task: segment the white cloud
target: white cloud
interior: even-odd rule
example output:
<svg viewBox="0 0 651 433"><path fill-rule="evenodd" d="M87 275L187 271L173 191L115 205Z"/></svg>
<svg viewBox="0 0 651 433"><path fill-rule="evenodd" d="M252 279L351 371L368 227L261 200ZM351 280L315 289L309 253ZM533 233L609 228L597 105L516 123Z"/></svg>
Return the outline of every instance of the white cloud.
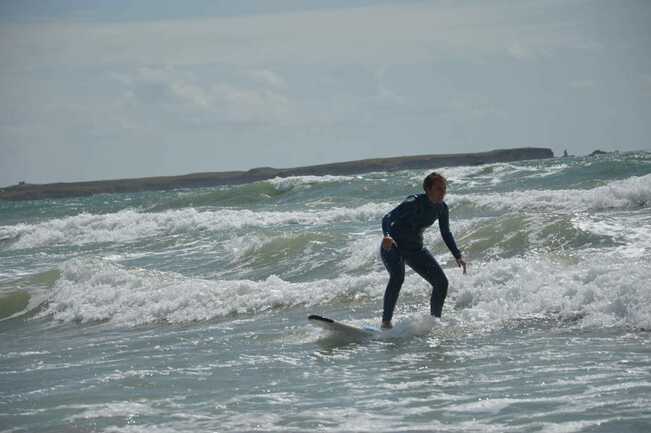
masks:
<svg viewBox="0 0 651 433"><path fill-rule="evenodd" d="M535 59L536 55L533 50L529 47L527 47L518 41L513 41L507 48L507 52L514 58L520 60L528 60Z"/></svg>
<svg viewBox="0 0 651 433"><path fill-rule="evenodd" d="M273 88L280 89L287 89L288 86L285 80L279 75L273 71L268 69L260 69L248 71L248 75L254 80L262 84Z"/></svg>
<svg viewBox="0 0 651 433"><path fill-rule="evenodd" d="M152 110L157 111L161 110L175 113L179 122L183 124L186 118L192 123L209 124L231 123L240 124L275 124L279 125L295 123L299 117L295 105L285 91L286 85L279 76L268 70L239 74L251 78L232 82L227 80L215 81L211 78L199 77L195 74L169 67L155 68L139 68L131 74L110 74L122 87L126 107L142 111Z"/></svg>
<svg viewBox="0 0 651 433"><path fill-rule="evenodd" d="M290 100L287 96L279 92L267 89L237 87L226 83L221 83L211 87L212 96L215 107L223 107L228 120L237 123L264 123L284 124L291 123L295 120Z"/></svg>
<svg viewBox="0 0 651 433"><path fill-rule="evenodd" d="M215 108L209 94L202 88L196 84L184 82L175 82L170 85L173 94L181 101L185 102L194 107L201 110L210 110Z"/></svg>

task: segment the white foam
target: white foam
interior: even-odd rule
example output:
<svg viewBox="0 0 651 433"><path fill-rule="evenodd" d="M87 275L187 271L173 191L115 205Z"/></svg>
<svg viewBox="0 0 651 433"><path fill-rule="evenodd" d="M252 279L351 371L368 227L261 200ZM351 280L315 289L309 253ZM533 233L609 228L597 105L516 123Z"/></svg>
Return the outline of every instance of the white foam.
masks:
<svg viewBox="0 0 651 433"><path fill-rule="evenodd" d="M347 256L341 263L344 269L348 271L362 270L366 270L372 267L375 263L379 255L381 239L381 234L378 229L378 232L369 234L365 234L348 243L345 248Z"/></svg>
<svg viewBox="0 0 651 433"><path fill-rule="evenodd" d="M447 201L450 206L463 201L467 201L497 210L523 210L546 211L553 210L574 212L585 211L594 211L614 209L634 209L651 206L651 175L646 175L611 182L606 185L591 189L583 190L568 189L564 190L532 190L485 194L449 195Z"/></svg>
<svg viewBox="0 0 651 433"><path fill-rule="evenodd" d="M139 401L129 401L113 402L98 404L77 405L69 406L64 406L62 408L80 410L77 414L67 417L65 421L72 422L81 420L85 420L101 418L112 418L116 417L121 419L149 415L155 415L161 413L161 411L153 408L145 402L145 400Z"/></svg>
<svg viewBox="0 0 651 433"><path fill-rule="evenodd" d="M306 175L304 176L276 177L267 181L280 191L286 191L298 186L302 186L309 187L316 184L335 183L348 182L359 178L360 177L327 175L319 176Z"/></svg>
<svg viewBox="0 0 651 433"><path fill-rule="evenodd" d="M455 412L486 413L497 414L504 409L515 404L521 404L524 400L505 398L498 398L494 399L480 399L476 401L457 405L449 407L448 410Z"/></svg>
<svg viewBox="0 0 651 433"><path fill-rule="evenodd" d="M24 352L16 352L0 353L0 359L5 358L30 357L34 356L47 355L51 353L52 352L46 351L26 351Z"/></svg>
<svg viewBox="0 0 651 433"><path fill-rule="evenodd" d="M611 215L591 215L584 213L577 214L572 219L572 224L581 230L603 236L608 236L618 241L621 245L615 248L618 254L631 258L640 258L649 256L651 249L651 214L645 210L645 213L633 213L629 212L625 214L619 213Z"/></svg>
<svg viewBox="0 0 651 433"><path fill-rule="evenodd" d="M227 231L251 227L265 227L287 224L310 225L322 225L337 222L378 220L396 203L368 203L352 208L308 209L297 211L256 211L240 209L198 210L194 208L187 208L150 213L130 209L108 214L83 214L49 220L41 223L0 226L0 238L17 239L8 247L12 249L36 248L57 245L79 245L110 242L122 243L155 236L193 232L198 230ZM525 210L544 211L555 210L574 212L609 209L623 209L648 207L651 202L651 175L611 182L607 185L588 190L534 190L492 194L449 195L447 201L451 206L464 201L499 210Z"/></svg>
<svg viewBox="0 0 651 433"><path fill-rule="evenodd" d="M536 257L527 258L521 257L501 260L485 264L478 268L472 268L466 277L452 272L448 273L452 289L451 299L463 320L498 326L511 320L532 317L546 318L552 315L560 319L579 320L580 325L594 327L622 326L651 329L651 294L646 283L651 279L651 264L644 258L633 259L594 252L587 252L586 257L573 264L557 262L552 258Z"/></svg>
<svg viewBox="0 0 651 433"><path fill-rule="evenodd" d="M138 425L110 426L103 430L102 431L106 433L192 433L198 431L196 426L181 426L180 423L175 423L170 426L162 426L159 424L152 425L146 424Z"/></svg>
<svg viewBox="0 0 651 433"><path fill-rule="evenodd" d="M421 314L423 313L402 318L395 323L394 327L389 330L382 331L380 338L402 338L412 336L423 336L427 335L436 327L442 326L440 320L428 314Z"/></svg>
<svg viewBox="0 0 651 433"><path fill-rule="evenodd" d="M605 423L605 419L598 419L596 420L591 420L573 421L553 423L540 423L541 428L538 432L542 433L569 433L580 432L588 430L592 427L598 427Z"/></svg>
<svg viewBox="0 0 651 433"><path fill-rule="evenodd" d="M206 320L224 317L230 314L254 313L281 306L310 305L325 303L341 297L358 297L364 294L371 297L378 297L382 295L386 281L385 273L374 273L358 277L341 276L334 279L297 283L287 282L276 276L271 276L262 281L242 280L209 280L184 277L178 274L126 268L101 259L73 259L63 264L61 277L52 289L47 307L39 316L50 316L57 320L86 322L107 320L115 323L129 326L162 321L173 322L184 322Z"/></svg>
<svg viewBox="0 0 651 433"><path fill-rule="evenodd" d="M355 276L342 274L334 278L302 282L289 282L273 275L263 280L212 280L186 277L175 273L126 268L107 260L95 259L73 259L63 264L61 276L49 293L47 307L40 315L63 321L105 321L128 326L162 321L173 322L199 321L225 317L232 314L253 314L278 307L323 305L337 299L381 299L388 277L380 263L376 251L375 271ZM445 270L451 285L444 315L464 322L500 327L512 320L535 317L577 321L582 326L597 327L620 326L651 329L651 294L646 283L651 279L651 266L645 256L631 258L612 251L604 252L586 250L572 260L557 260L552 256L517 257L480 264L470 263L469 273L464 276L457 268ZM409 270L401 298L405 303L415 295L426 311L431 287L422 279Z"/></svg>
<svg viewBox="0 0 651 433"><path fill-rule="evenodd" d="M445 176L447 180L453 184L457 184L468 187L495 185L501 183L510 176L520 173L526 173L527 177L533 178L540 177L546 177L560 172L568 168L567 164L562 163L550 165L518 165L511 163L496 163L474 166L445 167L435 170ZM409 178L414 182L421 182L432 170L428 170L422 172L415 176Z"/></svg>
<svg viewBox="0 0 651 433"><path fill-rule="evenodd" d="M284 211L253 211L245 209L198 210L194 208L187 208L154 213L147 213L129 209L109 214L89 214L85 213L34 224L20 224L9 226L0 226L0 236L8 236L19 239L9 247L15 249L35 248L56 245L82 245L92 243L117 242L128 242L147 237L192 232L199 230L226 231L248 227L265 227L285 224L318 225L349 221L377 219L387 211L391 205L384 203L369 203L353 208L342 208L336 207L325 210Z"/></svg>

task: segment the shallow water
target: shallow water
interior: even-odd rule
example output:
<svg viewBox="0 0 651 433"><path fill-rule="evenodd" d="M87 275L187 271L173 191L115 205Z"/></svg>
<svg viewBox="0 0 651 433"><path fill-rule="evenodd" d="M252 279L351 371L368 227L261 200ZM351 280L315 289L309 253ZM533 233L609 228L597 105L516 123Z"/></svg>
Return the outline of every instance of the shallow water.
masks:
<svg viewBox="0 0 651 433"><path fill-rule="evenodd" d="M426 170L339 177L278 179L243 186L0 204L0 431L23 432L347 431L536 432L643 432L651 429L651 303L649 251L651 247L651 154L636 153L594 158L576 158L440 169L450 180L448 198L453 232L471 267L463 276L433 226L425 239L451 280L442 324L426 332L405 332L401 337L358 341L330 335L306 323L312 312L359 325L378 323L387 276L378 257L381 217L407 195L416 192ZM430 287L409 270L395 316L399 326L425 326Z"/></svg>

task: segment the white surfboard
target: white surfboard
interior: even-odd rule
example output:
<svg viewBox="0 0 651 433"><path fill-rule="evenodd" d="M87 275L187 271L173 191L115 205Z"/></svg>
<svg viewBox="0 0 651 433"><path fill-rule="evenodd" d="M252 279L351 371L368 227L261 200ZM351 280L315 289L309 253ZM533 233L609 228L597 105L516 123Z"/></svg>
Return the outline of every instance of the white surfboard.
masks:
<svg viewBox="0 0 651 433"><path fill-rule="evenodd" d="M426 314L408 318L396 324L393 328L384 330L373 326L366 326L360 327L336 321L332 319L317 315L311 315L307 318L310 323L330 332L331 334L343 337L358 339L389 339L428 335L435 327L441 327L440 320Z"/></svg>
<svg viewBox="0 0 651 433"><path fill-rule="evenodd" d="M307 318L310 323L335 334L356 338L371 338L379 335L383 332L378 328L369 326L359 327L336 321L335 320L317 315L311 315Z"/></svg>

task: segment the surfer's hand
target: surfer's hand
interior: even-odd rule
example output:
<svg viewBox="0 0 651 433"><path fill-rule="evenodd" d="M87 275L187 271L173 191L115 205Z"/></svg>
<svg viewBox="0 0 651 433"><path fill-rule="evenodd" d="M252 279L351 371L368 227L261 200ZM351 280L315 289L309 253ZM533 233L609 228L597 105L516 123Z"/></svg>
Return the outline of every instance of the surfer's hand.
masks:
<svg viewBox="0 0 651 433"><path fill-rule="evenodd" d="M466 262L464 261L462 257L460 257L456 259L456 262L458 266L463 268L463 274L466 274Z"/></svg>
<svg viewBox="0 0 651 433"><path fill-rule="evenodd" d="M398 247L395 241L392 237L387 235L383 238L382 245L383 249L388 251L389 250L394 247Z"/></svg>

